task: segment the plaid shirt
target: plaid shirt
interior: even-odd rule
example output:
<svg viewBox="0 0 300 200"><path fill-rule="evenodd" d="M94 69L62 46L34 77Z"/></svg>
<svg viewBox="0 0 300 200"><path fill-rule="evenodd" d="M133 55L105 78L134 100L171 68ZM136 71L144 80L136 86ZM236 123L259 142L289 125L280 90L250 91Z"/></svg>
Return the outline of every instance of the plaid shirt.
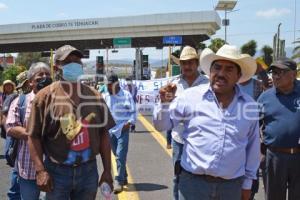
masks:
<svg viewBox="0 0 300 200"><path fill-rule="evenodd" d="M29 150L28 144L26 140L20 139L19 142L18 150L18 154L15 167L18 171L19 175L20 176L25 179L34 180L35 178L36 172L33 161L31 160ZM17 97L11 104L7 118L6 123L6 128L8 133L11 128L18 126L22 126L19 113L19 106L18 108L19 97ZM22 127L26 128L26 125L31 111L32 101L36 95L32 92L26 95L26 110L24 122L24 126Z"/></svg>

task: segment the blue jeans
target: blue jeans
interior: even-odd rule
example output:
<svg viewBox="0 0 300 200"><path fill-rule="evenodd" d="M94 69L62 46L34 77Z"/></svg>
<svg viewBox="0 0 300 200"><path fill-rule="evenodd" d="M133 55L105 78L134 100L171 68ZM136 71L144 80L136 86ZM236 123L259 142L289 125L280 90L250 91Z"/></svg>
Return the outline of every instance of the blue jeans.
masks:
<svg viewBox="0 0 300 200"><path fill-rule="evenodd" d="M241 200L242 182L243 181L242 177L237 178L229 180L219 180L215 181L207 180L205 177L192 174L187 172L184 169L179 176L179 200L200 200L198 199L205 200Z"/></svg>
<svg viewBox="0 0 300 200"><path fill-rule="evenodd" d="M39 200L40 191L37 186L36 184L36 180L27 180L19 176L20 192L21 196L21 200Z"/></svg>
<svg viewBox="0 0 300 200"><path fill-rule="evenodd" d="M16 169L12 168L12 170L10 176L10 186L9 190L7 194L8 198L8 200L19 200L21 199L20 192L19 180L18 175L18 171L17 173Z"/></svg>
<svg viewBox="0 0 300 200"><path fill-rule="evenodd" d="M69 200L67 199L75 200L95 200L98 187L98 181L99 177L98 173L96 160L89 161L80 165L76 167L72 167L58 164L52 162L48 159L45 160L45 165L49 173L53 180L54 188L50 193L46 193L46 200Z"/></svg>
<svg viewBox="0 0 300 200"><path fill-rule="evenodd" d="M176 142L173 138L172 141L172 146L173 154L172 152L173 165L175 168L175 164L178 160L178 163L181 159L182 152L183 148L183 144ZM178 200L179 199L178 192L178 182L179 180L178 175L174 175L173 182L173 198L174 200Z"/></svg>
<svg viewBox="0 0 300 200"><path fill-rule="evenodd" d="M126 130L122 131L121 135L118 139L114 134L110 135L110 139L112 148L112 150L116 158L117 168L118 174L115 178L119 183L120 185L124 185L127 181L127 177L126 162L128 150L129 138L129 130Z"/></svg>
<svg viewBox="0 0 300 200"><path fill-rule="evenodd" d="M172 128L170 131L169 129L166 133L166 135L167 145L171 145L172 137L171 132L172 134Z"/></svg>

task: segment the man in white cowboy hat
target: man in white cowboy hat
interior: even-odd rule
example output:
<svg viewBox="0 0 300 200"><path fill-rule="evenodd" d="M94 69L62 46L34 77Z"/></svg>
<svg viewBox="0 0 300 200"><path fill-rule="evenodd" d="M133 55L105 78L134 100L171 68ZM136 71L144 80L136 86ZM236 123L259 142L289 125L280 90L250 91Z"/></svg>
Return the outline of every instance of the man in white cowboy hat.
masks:
<svg viewBox="0 0 300 200"><path fill-rule="evenodd" d="M153 118L154 125L157 130L163 130L163 125L165 117L169 117L168 112L164 112L165 108L166 108L164 104L168 102L165 97L166 92L170 87L173 91L175 96L178 96L183 93L184 90L201 84L208 83L208 79L202 75L198 72L199 60L199 56L194 48L189 46L185 46L182 51L179 59L179 63L181 68L181 75L166 86L160 89L161 103L155 108ZM172 137L173 161L174 167L176 162L179 164L182 152L183 144L184 142L181 136L183 128L182 125L184 124L181 124L173 128L171 133ZM178 177L177 175L174 176L173 197L176 200L178 199ZM166 113L168 116L164 116Z"/></svg>
<svg viewBox="0 0 300 200"><path fill-rule="evenodd" d="M180 163L181 167L181 171L179 177L179 199L182 200L200 200L212 199L249 200L251 190L252 180L256 178L256 174L259 164L259 136L258 107L254 100L248 95L240 90L236 83L245 81L255 73L255 68L249 66L256 65L255 60L248 55L242 55L235 46L225 45L220 48L216 54L209 49L205 49L201 55L200 61L202 69L210 78L210 84L204 84L185 90L182 95L176 98L172 97L172 90L168 90L166 96L171 96L165 100L172 102L169 107L165 112L169 112L170 117L164 119L164 129L167 130L180 124L183 123L183 130L181 135L184 141L184 145Z"/></svg>

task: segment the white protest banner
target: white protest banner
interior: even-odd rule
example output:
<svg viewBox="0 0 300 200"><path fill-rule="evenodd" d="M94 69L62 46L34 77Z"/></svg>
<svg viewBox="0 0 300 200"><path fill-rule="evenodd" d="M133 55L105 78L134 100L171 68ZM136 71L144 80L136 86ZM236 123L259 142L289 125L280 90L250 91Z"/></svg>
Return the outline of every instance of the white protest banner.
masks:
<svg viewBox="0 0 300 200"><path fill-rule="evenodd" d="M171 82L179 76L173 76L175 77L157 79L151 80L133 80L132 83L132 87L134 88L132 93L134 93L133 96L135 99L138 112L144 115L152 115L155 104L159 103L160 102L159 93L159 89L163 86ZM120 86L124 89L130 90L128 88L128 81L121 79L120 82Z"/></svg>

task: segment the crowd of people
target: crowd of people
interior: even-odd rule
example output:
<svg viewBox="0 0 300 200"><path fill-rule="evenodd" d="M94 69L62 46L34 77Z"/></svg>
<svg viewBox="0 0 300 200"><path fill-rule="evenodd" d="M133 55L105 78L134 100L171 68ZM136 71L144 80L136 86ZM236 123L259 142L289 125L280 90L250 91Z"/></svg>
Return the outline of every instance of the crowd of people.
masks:
<svg viewBox="0 0 300 200"><path fill-rule="evenodd" d="M156 106L153 115L153 122L156 130L172 132L172 140L174 172L173 199L186 200L200 199L253 200L259 186L259 166L261 169L265 192L265 199L270 200L281 200L290 199L295 200L300 199L300 192L295 188L300 188L300 178L299 174L300 160L300 94L299 82L297 78L297 64L291 59L283 58L276 61L268 68L271 79L250 55L240 53L237 47L225 44L215 53L209 49L203 50L199 59L195 50L190 47L185 47L180 54L181 77L160 89L160 95L161 103ZM199 64L205 75L198 74L196 69Z"/></svg>
<svg viewBox="0 0 300 200"><path fill-rule="evenodd" d="M297 65L292 59L284 58L275 61L266 72L250 55L240 53L237 47L226 44L215 53L208 48L202 51L200 58L195 48L188 46L184 47L179 58L181 74L159 90L160 103L156 105L153 114L153 124L158 131L168 131L169 139L167 147L172 149L174 175L173 182L173 200L207 200L211 199L222 200L253 200L258 191L260 174L262 174L266 200L285 200L288 192L288 200L300 200L300 84L297 78ZM17 75L17 88L12 80L3 81L3 91L0 97L1 115L1 137L5 138L7 151L11 141L16 141L16 156L11 161L10 187L7 196L9 200L38 200L42 192L46 192L46 199L52 200L79 199L95 199L98 187L105 183L116 193L122 192L124 186L128 184L126 166L130 131L134 131L137 118L136 104L136 87L128 80L128 90L120 87L118 75L112 73L106 77L106 83L96 89L79 80L84 75L82 61L83 53L71 45L64 45L56 50L54 59L56 67L56 80L52 80L49 66L42 62L32 63L28 70ZM114 179L111 172L111 150L116 157L117 175ZM96 157L100 153L103 171L99 177Z"/></svg>

